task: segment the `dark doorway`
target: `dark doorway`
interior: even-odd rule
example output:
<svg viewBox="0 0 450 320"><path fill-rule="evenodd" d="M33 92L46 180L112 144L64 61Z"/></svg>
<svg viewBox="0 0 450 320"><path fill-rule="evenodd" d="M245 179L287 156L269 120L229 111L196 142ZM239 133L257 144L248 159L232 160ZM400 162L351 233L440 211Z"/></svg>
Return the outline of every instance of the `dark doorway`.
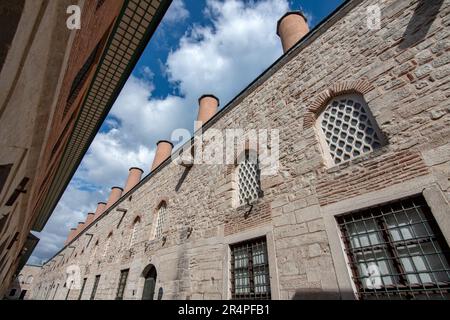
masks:
<svg viewBox="0 0 450 320"><path fill-rule="evenodd" d="M27 290L23 290L22 292L21 290L21 293L19 297L19 300L24 300L24 298L27 292Z"/></svg>
<svg viewBox="0 0 450 320"><path fill-rule="evenodd" d="M157 274L156 268L152 265L148 265L144 270L143 275L145 279L144 288L142 296L142 300L153 300L155 289L156 284Z"/></svg>

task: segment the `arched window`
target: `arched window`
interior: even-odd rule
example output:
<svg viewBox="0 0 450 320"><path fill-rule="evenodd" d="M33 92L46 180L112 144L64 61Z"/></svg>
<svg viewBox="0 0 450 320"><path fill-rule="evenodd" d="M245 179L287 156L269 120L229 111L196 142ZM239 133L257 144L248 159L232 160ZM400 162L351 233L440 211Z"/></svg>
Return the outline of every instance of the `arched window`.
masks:
<svg viewBox="0 0 450 320"><path fill-rule="evenodd" d="M18 282L21 284L25 283L24 282L24 276L21 274L19 274L18 278Z"/></svg>
<svg viewBox="0 0 450 320"><path fill-rule="evenodd" d="M367 154L379 148L385 144L383 136L366 102L361 94L346 94L331 99L324 110L317 119L317 128L323 148L329 151L324 153L328 164L333 165L345 162L362 155Z"/></svg>
<svg viewBox="0 0 450 320"><path fill-rule="evenodd" d="M109 233L109 234L106 240L104 249L103 256L104 258L107 255L110 245L112 237L112 233Z"/></svg>
<svg viewBox="0 0 450 320"><path fill-rule="evenodd" d="M140 225L140 219L138 216L134 221L132 230L130 240L130 244L129 246L130 248L136 243L138 230Z"/></svg>
<svg viewBox="0 0 450 320"><path fill-rule="evenodd" d="M239 205L243 205L248 204L258 199L260 195L261 188L260 187L260 172L257 154L254 152L247 151L243 160L239 163L237 175L238 175L238 185Z"/></svg>
<svg viewBox="0 0 450 320"><path fill-rule="evenodd" d="M27 280L27 284L32 284L33 280L34 279L32 275L28 276Z"/></svg>
<svg viewBox="0 0 450 320"><path fill-rule="evenodd" d="M155 230L155 237L153 238L157 238L157 239L161 237L164 230L164 223L165 225L167 207L166 202L162 202L159 207L157 212L157 216Z"/></svg>

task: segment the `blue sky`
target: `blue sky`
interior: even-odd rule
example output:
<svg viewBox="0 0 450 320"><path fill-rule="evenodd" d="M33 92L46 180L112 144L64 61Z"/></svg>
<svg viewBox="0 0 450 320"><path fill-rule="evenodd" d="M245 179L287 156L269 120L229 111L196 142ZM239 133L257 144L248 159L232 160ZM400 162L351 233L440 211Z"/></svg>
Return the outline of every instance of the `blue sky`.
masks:
<svg viewBox="0 0 450 320"><path fill-rule="evenodd" d="M53 256L63 245L70 228L76 226L79 221L84 221L88 212L94 212L98 201L106 201L112 186L123 186L130 167L139 166L148 174L157 141L161 139L170 139L172 131L177 128L185 128L192 131L197 112L197 99L202 94L211 93L220 97L222 107L282 55L281 45L276 33L276 21L288 10L301 10L306 14L311 30L345 0L261 0L255 1L233 0L174 0L97 135L45 228L38 236L41 240L35 250L29 262L39 264Z"/></svg>

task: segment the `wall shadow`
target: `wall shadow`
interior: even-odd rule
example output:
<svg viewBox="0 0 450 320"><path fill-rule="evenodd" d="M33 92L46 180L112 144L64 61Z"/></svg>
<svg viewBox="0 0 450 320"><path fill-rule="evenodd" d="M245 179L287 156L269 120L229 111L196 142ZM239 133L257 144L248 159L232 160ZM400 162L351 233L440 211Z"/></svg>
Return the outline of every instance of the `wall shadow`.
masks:
<svg viewBox="0 0 450 320"><path fill-rule="evenodd" d="M338 300L351 299L352 296L354 300L354 293L352 292L327 291L327 290L309 288L311 289L302 289L296 290L295 294L292 298L292 300Z"/></svg>
<svg viewBox="0 0 450 320"><path fill-rule="evenodd" d="M439 12L444 0L420 0L415 9L413 15L410 20L407 26L403 35L404 40L400 43L399 48L402 49L406 49L413 46L424 39L428 33Z"/></svg>

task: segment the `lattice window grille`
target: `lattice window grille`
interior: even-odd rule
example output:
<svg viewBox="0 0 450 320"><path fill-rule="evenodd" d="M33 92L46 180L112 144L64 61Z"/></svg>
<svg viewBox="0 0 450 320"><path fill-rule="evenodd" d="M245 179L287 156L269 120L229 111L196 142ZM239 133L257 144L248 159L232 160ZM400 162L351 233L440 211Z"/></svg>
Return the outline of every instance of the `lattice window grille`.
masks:
<svg viewBox="0 0 450 320"><path fill-rule="evenodd" d="M318 128L334 164L339 164L350 160L362 155L370 153L379 148L385 144L382 133L362 96L357 94L351 94L337 97L330 101L325 109L318 118Z"/></svg>
<svg viewBox="0 0 450 320"><path fill-rule="evenodd" d="M258 162L256 157L251 157L248 153L244 160L239 164L238 173L238 184L239 204L242 205L249 203L258 199L260 192L260 175Z"/></svg>
<svg viewBox="0 0 450 320"><path fill-rule="evenodd" d="M155 233L155 238L160 238L162 235L166 217L166 213L167 209L165 204L162 204L159 209L158 211L158 215Z"/></svg>
<svg viewBox="0 0 450 320"><path fill-rule="evenodd" d="M130 243L129 247L131 248L136 242L137 237L137 233L139 226L140 222L138 221L136 221L133 226L132 232L131 235Z"/></svg>

